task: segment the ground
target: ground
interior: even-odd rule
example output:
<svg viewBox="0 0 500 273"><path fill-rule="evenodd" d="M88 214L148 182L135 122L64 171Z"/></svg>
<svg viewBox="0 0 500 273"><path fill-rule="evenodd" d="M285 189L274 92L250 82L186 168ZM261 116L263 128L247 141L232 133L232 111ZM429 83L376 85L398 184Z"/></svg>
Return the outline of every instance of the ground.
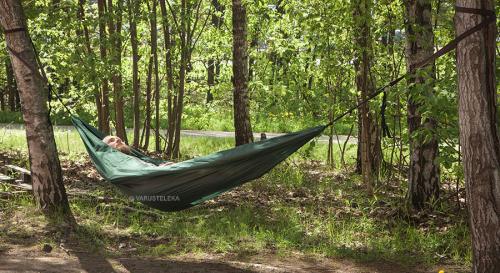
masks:
<svg viewBox="0 0 500 273"><path fill-rule="evenodd" d="M418 267L407 267L387 262L368 262L364 263L347 259L339 259L312 257L307 257L299 254L283 257L268 255L262 255L246 257L235 257L219 255L188 255L184 254L165 258L124 256L106 257L98 253L91 253L72 244L64 244L64 250L58 246L49 253L44 252L41 247L33 246L9 245L2 250L0 257L0 272L51 272L58 273L87 272L117 272L121 273L136 272L202 273L214 272L223 273L248 273L252 272L273 273L311 272L326 273L372 273L437 272L442 269L446 272L464 272L463 268L450 265L443 265L425 269Z"/></svg>
<svg viewBox="0 0 500 273"><path fill-rule="evenodd" d="M382 272L386 273L399 272L468 272L468 264L457 262L453 255L469 248L467 244L459 248L460 243L468 242L467 235L462 232L463 226L455 224L463 216L443 212L418 215L407 218L396 204L400 194L389 191L383 195L385 201L369 202L362 194L362 188L343 173L330 173L318 162L305 165L292 161L286 162L261 180L246 185L193 209L178 213L161 213L130 201L99 177L89 160L67 160L63 154L61 162L72 209L79 224L77 231L62 235L48 225L34 207L29 193L6 188L0 190L0 272L222 272ZM24 152L0 152L0 165L12 163L24 166L27 157Z"/></svg>

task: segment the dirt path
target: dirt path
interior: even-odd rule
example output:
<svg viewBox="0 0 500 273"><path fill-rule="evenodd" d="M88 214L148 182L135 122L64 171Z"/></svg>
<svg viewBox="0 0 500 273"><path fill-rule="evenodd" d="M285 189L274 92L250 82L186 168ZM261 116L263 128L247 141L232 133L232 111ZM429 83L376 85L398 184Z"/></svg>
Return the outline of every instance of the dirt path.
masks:
<svg viewBox="0 0 500 273"><path fill-rule="evenodd" d="M54 248L50 253L46 253L42 250L40 245L31 246L9 245L3 247L0 251L0 272L45 272L62 273L85 272L111 272L122 273L145 272L192 273L207 273L211 272L226 273L303 273L307 272L328 273L394 273L413 272L418 273L437 272L442 269L446 272L465 272L461 269L445 266L428 269L402 266L385 262L376 262L364 263L348 260L304 257L299 254L285 257L281 257L270 255L264 255L248 257L235 257L193 254L162 258L142 257L109 257L96 253L89 253L83 250L72 247L64 246L64 250L58 247Z"/></svg>

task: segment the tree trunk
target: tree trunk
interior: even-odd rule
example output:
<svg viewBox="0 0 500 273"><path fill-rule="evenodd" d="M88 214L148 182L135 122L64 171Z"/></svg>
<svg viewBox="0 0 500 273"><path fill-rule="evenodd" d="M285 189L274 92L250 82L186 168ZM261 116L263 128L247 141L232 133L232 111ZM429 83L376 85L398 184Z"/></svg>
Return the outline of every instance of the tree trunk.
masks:
<svg viewBox="0 0 500 273"><path fill-rule="evenodd" d="M116 130L116 135L121 138L124 142L128 143L126 132L125 130L124 117L122 89L121 62L121 51L122 45L121 32L122 20L123 0L118 0L117 3L116 10L114 9L112 0L108 0L108 24L110 45L110 56L112 67L112 75L111 79L113 87Z"/></svg>
<svg viewBox="0 0 500 273"><path fill-rule="evenodd" d="M68 223L73 224L74 220L70 209L65 190L55 141L47 107L47 90L39 72L34 50L31 44L27 31L20 31L6 34L6 45L9 49L10 56L14 73L19 90L22 104L23 117L25 125L33 187L33 192L35 199L46 216L52 219L62 219ZM7 30L19 28L26 28L25 16L20 1L12 0L0 1L0 22L3 28Z"/></svg>
<svg viewBox="0 0 500 273"><path fill-rule="evenodd" d="M161 8L164 43L166 58L167 84L167 107L168 129L167 127L168 144L171 150L172 146L175 123L175 119L173 115L173 105L172 98L174 90L173 76L172 59L172 53L171 36L169 23L165 0L160 0L160 8ZM168 147L166 153L169 154Z"/></svg>
<svg viewBox="0 0 500 273"><path fill-rule="evenodd" d="M488 273L499 272L500 268L500 140L498 134L497 105L497 90L495 76L495 51L496 29L494 21L488 27L468 37L457 45L457 67L459 94L459 113L460 143L462 144L464 173L465 177L473 252L473 273ZM456 13L455 18L456 34L459 35L484 20L483 16L463 13ZM457 6L472 8L484 8L495 12L494 0L457 0Z"/></svg>
<svg viewBox="0 0 500 273"><path fill-rule="evenodd" d="M355 173L360 174L362 174L362 160L361 156L362 142L362 137L361 139L362 131L362 124L361 120L362 120L361 110L359 107L356 112L357 112L357 124L358 130L357 141L357 145L356 160ZM357 67L356 69L356 74L357 72ZM359 102L359 97L358 100Z"/></svg>
<svg viewBox="0 0 500 273"><path fill-rule="evenodd" d="M110 126L109 117L110 119L109 110L109 89L108 80L104 75L101 80L102 81L101 94L102 103L101 108L102 120L102 124L99 124L99 128L103 133L108 134L110 133ZM97 0L98 6L99 33L100 57L103 62L107 62L107 54L106 45L107 41L106 37L105 20L105 15L106 5L105 0Z"/></svg>
<svg viewBox="0 0 500 273"><path fill-rule="evenodd" d="M182 116L185 87L186 76L188 52L187 45L181 39L181 61L179 75L179 89L177 99L177 104L175 108L175 129L173 146L173 150L172 154L173 158L178 158L180 155L180 135Z"/></svg>
<svg viewBox="0 0 500 273"><path fill-rule="evenodd" d="M16 84L14 80L14 73L12 67L11 61L7 58L5 62L6 68L6 78L7 82L6 86L6 90L8 97L8 103L10 111L12 112L16 111L16 93L18 92Z"/></svg>
<svg viewBox="0 0 500 273"><path fill-rule="evenodd" d="M151 48L153 57L154 67L154 73L155 83L154 88L155 110L155 152L161 152L160 131L160 91L158 67L157 39L158 34L157 31L157 1L153 1L152 13L151 22L151 32L152 44Z"/></svg>
<svg viewBox="0 0 500 273"><path fill-rule="evenodd" d="M212 58L208 60L207 67L207 80L208 88L206 96L206 102L207 104L213 101L213 95L211 92L211 90L215 84L215 62L213 58Z"/></svg>
<svg viewBox="0 0 500 273"><path fill-rule="evenodd" d="M139 147L140 133L140 87L138 66L139 60L138 44L137 33L137 20L139 12L139 1L128 0L128 5L129 19L131 40L132 54L132 74L133 96L133 147L137 148Z"/></svg>
<svg viewBox="0 0 500 273"><path fill-rule="evenodd" d="M253 142L253 135L250 120L249 109L248 86L248 49L246 37L247 35L247 26L246 9L241 0L232 0L232 8L233 14L232 18L233 28L233 85L234 121L236 146L248 143Z"/></svg>
<svg viewBox="0 0 500 273"><path fill-rule="evenodd" d="M152 81L153 59L152 55L150 55L148 65L147 75L146 88L146 113L144 127L145 132L144 135L144 139L143 150L147 150L149 146L150 131L151 125L151 97Z"/></svg>
<svg viewBox="0 0 500 273"><path fill-rule="evenodd" d="M176 106L174 107L175 125L175 129L171 157L176 158L180 157L180 134L182 117L183 107L183 103L185 88L187 66L189 61L189 54L188 33L189 29L187 25L188 15L187 8L188 10L187 1L183 0L181 2L180 36L181 50L181 56L179 74L179 89L176 102Z"/></svg>
<svg viewBox="0 0 500 273"><path fill-rule="evenodd" d="M87 54L91 56L91 67L94 71L89 71L92 81L94 84L94 95L97 112L99 129L103 129L99 127L103 124L103 119L101 111L102 111L101 106L102 104L99 90L99 86L96 82L95 76L95 55L92 49L90 40L90 36L88 28L85 22L85 0L79 0L78 17L82 26L77 32L77 36L83 34L85 42L85 50L83 50L84 54Z"/></svg>
<svg viewBox="0 0 500 273"><path fill-rule="evenodd" d="M220 59L215 61L215 83L217 84L219 83L220 75L221 65L221 61Z"/></svg>
<svg viewBox="0 0 500 273"><path fill-rule="evenodd" d="M0 91L0 111L6 111L6 106L5 95L7 90L7 86L5 84L4 88L1 88Z"/></svg>
<svg viewBox="0 0 500 273"><path fill-rule="evenodd" d="M429 118L422 120L421 115L421 110L424 105L416 101L422 101L422 97L428 97L433 95L432 89L434 84L428 82L435 80L434 64L430 64L424 68L409 79L408 118L408 127L410 138L410 162L408 180L408 200L410 205L416 209L422 209L427 206L439 197L439 164L437 160L438 152L438 141L435 132L437 124L435 119ZM431 4L431 0L406 0L405 2L407 23L406 28L408 34L406 48L406 54L408 70L412 71L414 65L420 62L433 54L434 37L433 35L431 15L432 11ZM414 137L415 133L423 130L430 131L432 135L428 141L424 141L424 137Z"/></svg>
<svg viewBox="0 0 500 273"><path fill-rule="evenodd" d="M0 89L0 111L5 111L5 87L4 89Z"/></svg>
<svg viewBox="0 0 500 273"><path fill-rule="evenodd" d="M215 62L214 58L210 58L207 63L207 81L208 87L206 99L206 102L209 103L213 100L213 94L211 93L212 89L215 84ZM220 15L216 13L212 13L211 21L212 25L215 29L220 30L221 27L223 22L223 16L222 14ZM224 8L218 0L212 0L212 4L213 6L215 11L219 13L223 13L224 12Z"/></svg>
<svg viewBox="0 0 500 273"><path fill-rule="evenodd" d="M355 63L357 88L361 95L359 99L364 100L373 92L375 85L371 76L371 66L373 55L371 41L370 21L371 17L371 0L354 0L353 15L355 19L355 41L357 50L356 55L357 60ZM361 121L360 141L361 171L363 179L369 194L373 194L373 188L377 178L380 167L381 157L380 132L375 118L370 109L369 103L365 103L360 107L358 116Z"/></svg>

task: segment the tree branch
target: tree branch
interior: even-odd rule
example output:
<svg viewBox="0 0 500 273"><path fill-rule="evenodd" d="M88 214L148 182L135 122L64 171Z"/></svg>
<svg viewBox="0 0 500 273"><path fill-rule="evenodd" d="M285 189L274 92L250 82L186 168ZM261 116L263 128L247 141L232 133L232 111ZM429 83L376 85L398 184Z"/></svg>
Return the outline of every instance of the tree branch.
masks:
<svg viewBox="0 0 500 273"><path fill-rule="evenodd" d="M206 16L204 23L198 35L193 42L191 46L191 48L194 48L197 42L200 38L207 24L208 20L211 16L214 10L210 9L210 13ZM194 28L193 30L193 36L194 34Z"/></svg>
<svg viewBox="0 0 500 273"><path fill-rule="evenodd" d="M173 20L175 25L178 30L180 29L179 26L177 19L177 18L174 11L171 6L168 0L164 1L166 2L170 12L172 14Z"/></svg>

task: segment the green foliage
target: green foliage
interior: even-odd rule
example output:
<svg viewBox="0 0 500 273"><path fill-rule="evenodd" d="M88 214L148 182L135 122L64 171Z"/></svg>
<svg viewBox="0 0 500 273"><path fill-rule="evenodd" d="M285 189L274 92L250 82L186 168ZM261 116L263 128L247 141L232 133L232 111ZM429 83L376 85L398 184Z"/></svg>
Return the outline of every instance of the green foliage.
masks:
<svg viewBox="0 0 500 273"><path fill-rule="evenodd" d="M0 123L14 123L18 124L23 122L22 113L18 112L2 111L0 111Z"/></svg>

